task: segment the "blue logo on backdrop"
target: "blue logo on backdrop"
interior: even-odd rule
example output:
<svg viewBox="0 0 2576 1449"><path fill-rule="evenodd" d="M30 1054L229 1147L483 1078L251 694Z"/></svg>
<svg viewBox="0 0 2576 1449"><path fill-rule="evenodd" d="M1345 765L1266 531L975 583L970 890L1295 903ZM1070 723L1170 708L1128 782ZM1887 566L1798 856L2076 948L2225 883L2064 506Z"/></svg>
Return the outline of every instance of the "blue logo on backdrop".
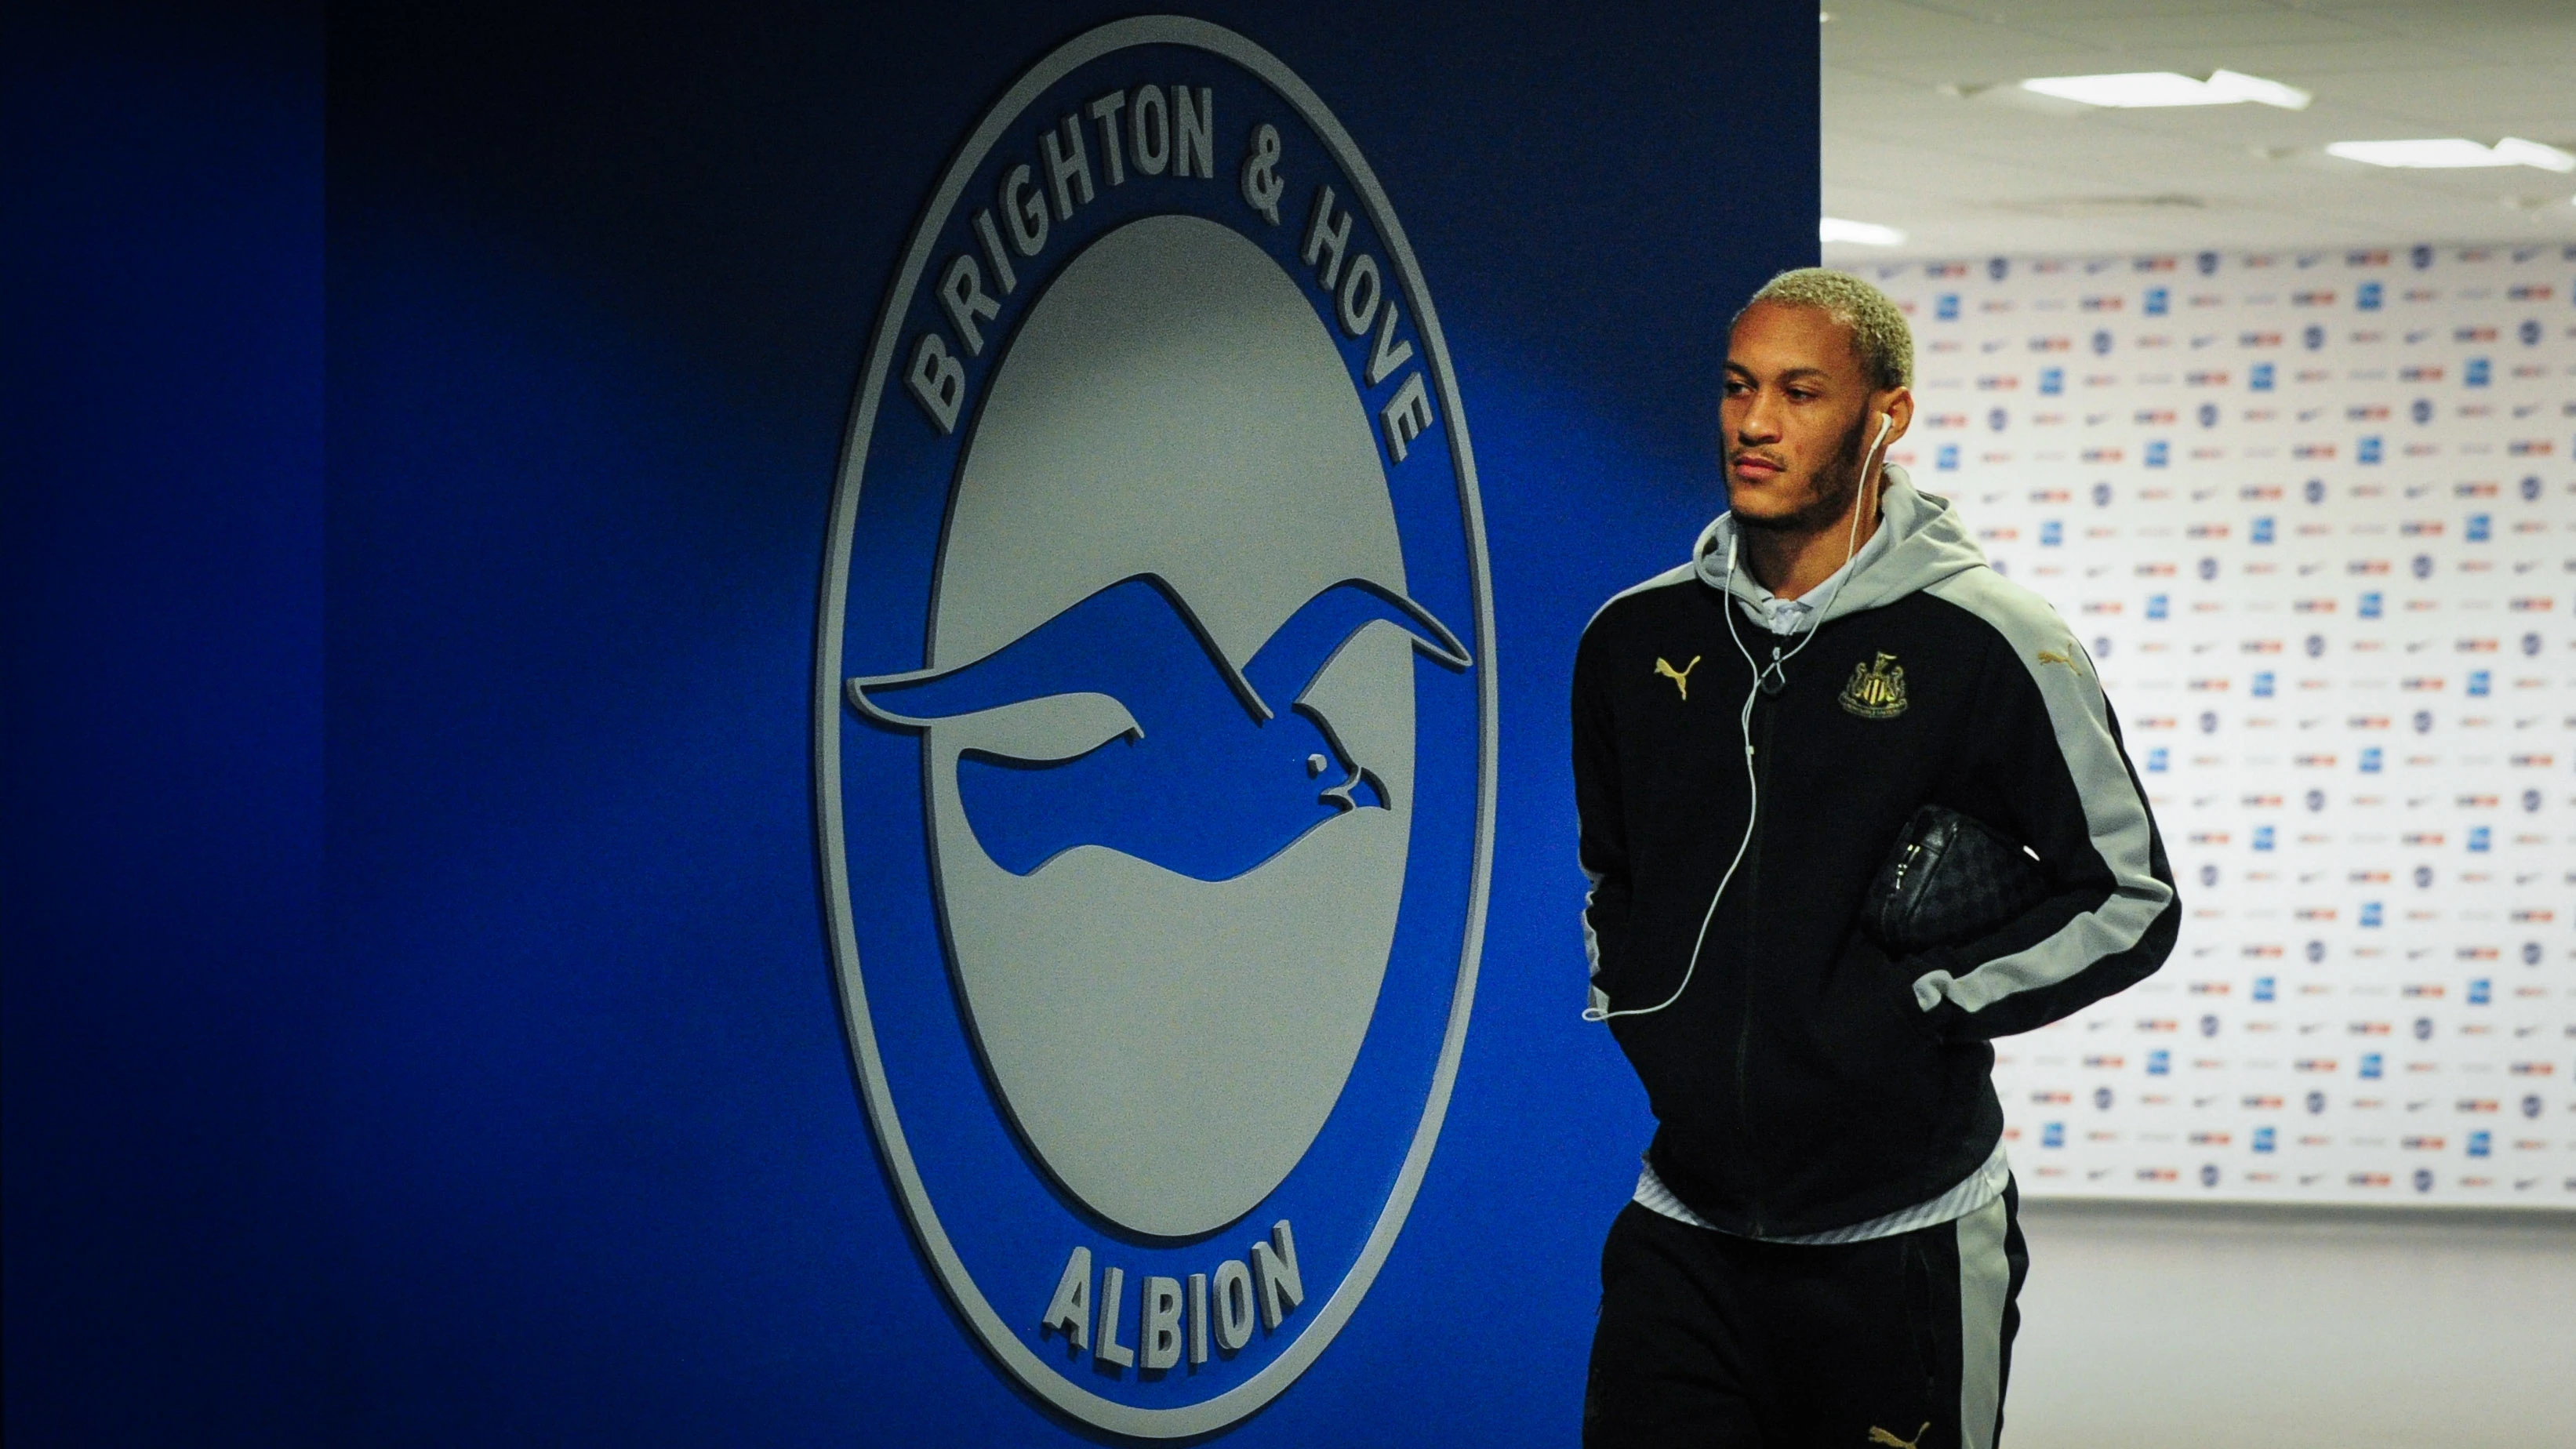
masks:
<svg viewBox="0 0 2576 1449"><path fill-rule="evenodd" d="M1491 612L1474 470L1454 376L1417 263L1370 169L1319 99L1272 55L1218 26L1158 16L1100 27L1042 59L983 118L934 192L875 336L833 506L816 685L818 829L844 1020L879 1151L929 1267L986 1350L1038 1398L1095 1429L1151 1439L1207 1435L1254 1413L1323 1353L1383 1264L1429 1161L1464 1041L1485 909L1497 743Z"/></svg>
<svg viewBox="0 0 2576 1449"><path fill-rule="evenodd" d="M2250 380L2251 389L2255 391L2273 391L2275 383L2275 366L2271 362L2256 363L2251 369Z"/></svg>
<svg viewBox="0 0 2576 1449"><path fill-rule="evenodd" d="M2211 275L2217 270L2220 259L2216 252L2204 251L2197 254L2196 263L2198 271L2204 275Z"/></svg>
<svg viewBox="0 0 2576 1449"><path fill-rule="evenodd" d="M2423 270L2429 268L2433 260L2433 249L2428 245L2416 245L2410 249L2410 263L2416 270Z"/></svg>
<svg viewBox="0 0 2576 1449"><path fill-rule="evenodd" d="M2517 328L2518 339L2523 345L2532 346L2539 344L2543 334L2543 327L2536 319L2525 319Z"/></svg>
<svg viewBox="0 0 2576 1449"><path fill-rule="evenodd" d="M2363 464L2377 465L2382 459L2382 438L2376 435L2359 438L2357 453L2357 461Z"/></svg>
<svg viewBox="0 0 2576 1449"><path fill-rule="evenodd" d="M2152 287L2145 290L2143 301L2143 315L2154 316L2161 316L2169 314L2169 289L2164 287Z"/></svg>
<svg viewBox="0 0 2576 1449"><path fill-rule="evenodd" d="M2485 387L2491 385L2491 360L2483 357L2468 359L2464 366L2464 385L2471 387Z"/></svg>
<svg viewBox="0 0 2576 1449"><path fill-rule="evenodd" d="M2098 329L2091 335L2090 344L2092 351L2099 355L2106 355L2113 349L2114 341L2112 333L2106 329Z"/></svg>
<svg viewBox="0 0 2576 1449"><path fill-rule="evenodd" d="M2041 370L2039 376L2039 392L2043 395L2062 395L2064 385L2064 373L2061 367L2046 367Z"/></svg>
<svg viewBox="0 0 2576 1449"><path fill-rule="evenodd" d="M1990 280L1999 282L2005 280L2009 273L2010 264L2007 258L1998 257L1989 259L1987 270Z"/></svg>
<svg viewBox="0 0 2576 1449"><path fill-rule="evenodd" d="M2322 325L2312 324L2304 328L2301 335L2303 345L2310 350L2316 350L2322 348L2325 338L2325 333Z"/></svg>
<svg viewBox="0 0 2576 1449"><path fill-rule="evenodd" d="M1943 293L1936 298L1936 320L1956 320L1960 314L1960 299L1957 293Z"/></svg>
<svg viewBox="0 0 2576 1449"><path fill-rule="evenodd" d="M2376 281L2368 281L2361 284L2357 290L2357 303L2359 310L2368 311L2380 310L2383 299L2383 285Z"/></svg>

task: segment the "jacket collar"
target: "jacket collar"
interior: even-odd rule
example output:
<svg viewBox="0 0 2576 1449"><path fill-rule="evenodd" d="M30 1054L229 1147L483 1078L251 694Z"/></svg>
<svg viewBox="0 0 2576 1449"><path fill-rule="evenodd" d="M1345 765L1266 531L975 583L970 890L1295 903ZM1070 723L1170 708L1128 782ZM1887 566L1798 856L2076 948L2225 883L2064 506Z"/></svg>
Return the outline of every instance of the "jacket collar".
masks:
<svg viewBox="0 0 2576 1449"><path fill-rule="evenodd" d="M1855 561L1859 567L1832 594L1816 624L1892 602L1987 561L1947 499L1917 490L1903 466L1884 464L1879 529ZM1757 606L1768 594L1739 563L1730 582L1727 556L1736 542L1736 527L1731 512L1716 517L1699 536L1693 551L1696 570L1703 583Z"/></svg>

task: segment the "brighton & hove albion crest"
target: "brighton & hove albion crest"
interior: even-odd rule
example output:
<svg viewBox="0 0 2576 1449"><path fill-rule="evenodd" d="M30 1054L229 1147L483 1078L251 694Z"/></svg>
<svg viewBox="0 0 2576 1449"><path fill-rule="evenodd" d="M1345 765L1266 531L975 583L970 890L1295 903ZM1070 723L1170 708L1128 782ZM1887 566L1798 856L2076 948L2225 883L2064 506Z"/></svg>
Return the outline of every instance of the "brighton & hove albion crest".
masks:
<svg viewBox="0 0 2576 1449"><path fill-rule="evenodd" d="M1095 29L1037 63L975 128L930 199L876 329L832 512L815 688L818 830L844 1019L877 1147L932 1272L989 1353L1040 1398L1090 1426L1139 1437L1201 1436L1258 1409L1315 1360L1360 1302L1401 1228L1436 1141L1469 1016L1488 876L1496 742L1491 613L1467 424L1424 279L1371 170L1320 100L1267 51L1220 27L1160 16Z"/></svg>

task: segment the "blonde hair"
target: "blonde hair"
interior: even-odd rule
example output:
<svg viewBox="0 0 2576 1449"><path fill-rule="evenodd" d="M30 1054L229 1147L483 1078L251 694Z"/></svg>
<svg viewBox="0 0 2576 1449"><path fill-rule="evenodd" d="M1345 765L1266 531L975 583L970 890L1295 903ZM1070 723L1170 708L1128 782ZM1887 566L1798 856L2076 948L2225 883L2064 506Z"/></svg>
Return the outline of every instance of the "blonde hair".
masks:
<svg viewBox="0 0 2576 1449"><path fill-rule="evenodd" d="M1914 346L1910 328L1899 308L1879 289L1852 274L1819 267L1783 271L1764 284L1735 316L1738 321L1754 305L1766 303L1815 309L1849 330L1865 376L1876 392L1911 386L1913 375Z"/></svg>

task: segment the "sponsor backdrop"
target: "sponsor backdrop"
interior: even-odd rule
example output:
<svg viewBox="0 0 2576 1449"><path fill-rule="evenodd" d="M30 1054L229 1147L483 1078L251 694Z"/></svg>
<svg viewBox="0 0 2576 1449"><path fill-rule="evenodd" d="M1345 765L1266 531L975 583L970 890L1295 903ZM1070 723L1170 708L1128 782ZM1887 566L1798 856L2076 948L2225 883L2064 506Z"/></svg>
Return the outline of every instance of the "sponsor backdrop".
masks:
<svg viewBox="0 0 2576 1449"><path fill-rule="evenodd" d="M2049 598L2091 649L2159 818L2189 912L2174 958L2156 978L2051 1028L2000 1044L1996 1071L2018 1176L2031 1196L2576 1207L2576 461L2576 247L2525 244L1901 263L1858 268L1904 305L1918 333L1920 421L1897 455L1926 487L1954 498L1996 566Z"/></svg>
<svg viewBox="0 0 2576 1449"><path fill-rule="evenodd" d="M6 983L7 1427L23 1442L1069 1444L1212 1432L1241 1444L1567 1444L1576 1436L1598 1248L1649 1132L1641 1096L1606 1035L1585 1025L1564 705L1573 641L1602 597L1675 561L1716 505L1710 431L1725 317L1771 271L1814 259L1817 37L1812 5L1658 5L1583 18L1529 5L1228 4L1097 38L1121 6L372 6L315 17L127 25L96 7L12 17L10 213L61 228L11 280L11 807Z"/></svg>

